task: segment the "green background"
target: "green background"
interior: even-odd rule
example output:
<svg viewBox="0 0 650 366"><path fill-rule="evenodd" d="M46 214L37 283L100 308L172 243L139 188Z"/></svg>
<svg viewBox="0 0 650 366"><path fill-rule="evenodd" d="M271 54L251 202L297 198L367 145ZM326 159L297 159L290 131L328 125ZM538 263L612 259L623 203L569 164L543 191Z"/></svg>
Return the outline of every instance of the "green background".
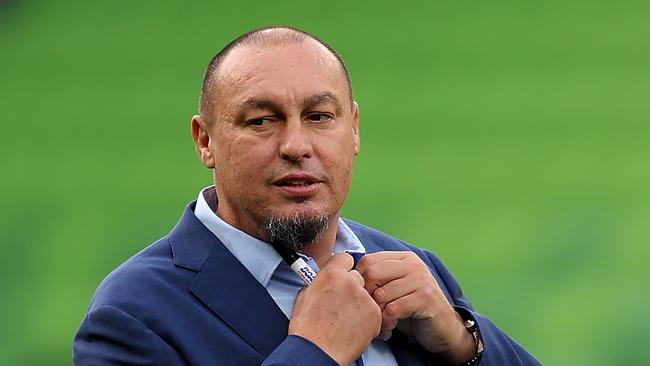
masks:
<svg viewBox="0 0 650 366"><path fill-rule="evenodd" d="M348 62L361 112L362 150L344 215L436 252L453 272L478 310L491 318L543 362L550 365L648 365L649 294L650 182L650 2L617 1L449 1L409 2L267 1L263 2L59 1L15 1L0 8L0 262L0 365L69 365L72 339L97 283L118 264L171 229L185 206L212 177L195 156L189 132L189 119L196 110L202 73L211 56L238 34L262 25L285 24L308 29L333 44Z"/></svg>

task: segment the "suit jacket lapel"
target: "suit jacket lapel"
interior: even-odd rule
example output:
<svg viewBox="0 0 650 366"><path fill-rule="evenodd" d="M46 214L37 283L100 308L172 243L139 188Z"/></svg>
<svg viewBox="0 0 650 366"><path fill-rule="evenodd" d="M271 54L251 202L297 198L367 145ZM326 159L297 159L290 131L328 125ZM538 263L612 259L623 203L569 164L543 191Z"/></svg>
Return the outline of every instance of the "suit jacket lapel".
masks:
<svg viewBox="0 0 650 366"><path fill-rule="evenodd" d="M203 302L238 334L265 357L271 353L286 337L289 322L267 291L233 255L219 241L213 249L191 288L191 292Z"/></svg>
<svg viewBox="0 0 650 366"><path fill-rule="evenodd" d="M231 253L194 215L195 201L186 208L182 218L170 234L169 239L175 265L198 272L196 278L189 291L199 299L213 312L226 323L242 338L266 358L287 336L288 320L270 296L267 291Z"/></svg>

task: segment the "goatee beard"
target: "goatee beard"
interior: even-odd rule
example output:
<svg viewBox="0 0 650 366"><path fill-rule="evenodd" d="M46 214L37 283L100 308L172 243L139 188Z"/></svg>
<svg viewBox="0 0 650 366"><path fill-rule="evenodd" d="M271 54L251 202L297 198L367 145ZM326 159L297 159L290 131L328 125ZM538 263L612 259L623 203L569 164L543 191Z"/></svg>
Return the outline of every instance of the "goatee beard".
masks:
<svg viewBox="0 0 650 366"><path fill-rule="evenodd" d="M320 237L327 228L329 224L329 220L328 216L324 214L315 215L308 215L302 212L297 212L290 216L271 216L266 219L264 223L269 235L269 242L281 245L285 248L297 252L301 252L306 248L314 244Z"/></svg>

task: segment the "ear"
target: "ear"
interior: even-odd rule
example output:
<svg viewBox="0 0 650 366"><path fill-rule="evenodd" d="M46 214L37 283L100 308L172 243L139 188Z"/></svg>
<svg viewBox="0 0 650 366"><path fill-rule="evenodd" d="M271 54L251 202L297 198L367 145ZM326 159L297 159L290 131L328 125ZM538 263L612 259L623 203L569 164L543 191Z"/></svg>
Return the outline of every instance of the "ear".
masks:
<svg viewBox="0 0 650 366"><path fill-rule="evenodd" d="M207 168L212 169L215 167L214 159L210 150L210 136L208 130L208 126L205 120L199 115L193 115L191 122L191 131L195 147L200 159Z"/></svg>
<svg viewBox="0 0 650 366"><path fill-rule="evenodd" d="M355 155L358 155L360 151L360 145L359 122L359 107L357 102L353 102L353 133L354 149Z"/></svg>

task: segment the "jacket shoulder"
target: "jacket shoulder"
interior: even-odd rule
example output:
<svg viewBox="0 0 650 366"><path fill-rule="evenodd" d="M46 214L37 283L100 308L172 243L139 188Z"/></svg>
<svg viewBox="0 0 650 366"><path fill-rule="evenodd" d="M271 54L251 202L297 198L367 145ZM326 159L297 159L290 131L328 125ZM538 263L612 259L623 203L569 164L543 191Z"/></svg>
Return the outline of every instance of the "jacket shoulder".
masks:
<svg viewBox="0 0 650 366"><path fill-rule="evenodd" d="M377 249L372 247L375 246L381 250L396 251L411 251L422 257L435 256L434 254L427 250L418 247L380 231L379 230L352 220L344 219L345 222L359 238L363 244L371 247L371 249Z"/></svg>
<svg viewBox="0 0 650 366"><path fill-rule="evenodd" d="M122 310L132 315L137 316L147 310L155 300L164 297L184 286L183 282L191 281L186 275L188 281L183 281L183 273L189 271L175 266L172 252L168 237L163 237L127 260L110 273L99 285L94 295L88 310L91 311L95 308L102 306L111 306Z"/></svg>

